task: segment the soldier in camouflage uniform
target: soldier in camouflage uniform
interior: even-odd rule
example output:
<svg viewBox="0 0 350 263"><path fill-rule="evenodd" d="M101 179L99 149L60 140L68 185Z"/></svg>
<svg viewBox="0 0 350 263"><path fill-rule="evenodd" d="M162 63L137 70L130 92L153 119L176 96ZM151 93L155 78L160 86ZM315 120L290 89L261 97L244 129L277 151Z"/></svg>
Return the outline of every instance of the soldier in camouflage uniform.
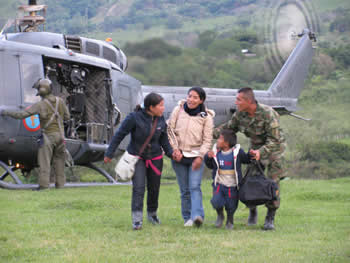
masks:
<svg viewBox="0 0 350 263"><path fill-rule="evenodd" d="M286 146L284 135L280 126L278 113L268 106L260 104L255 100L254 94L251 88L243 88L238 91L235 103L237 107L237 111L233 114L232 119L225 124L221 126L214 131L214 136L217 137L221 129L227 128L231 129L235 132L239 131L245 134L250 140L250 153L266 167L267 167L267 176L273 179L278 185L283 172L282 163L283 156ZM266 204L268 211L265 219L264 230L270 230L274 229L274 219L276 211L279 207L281 201L277 200ZM256 207L250 207L250 212L248 220L248 225L255 225L257 222L257 211ZM255 169L255 167L250 167L251 169Z"/></svg>
<svg viewBox="0 0 350 263"><path fill-rule="evenodd" d="M55 184L56 188L60 188L64 187L65 181L64 169L65 161L65 151L66 151L64 139L64 131L63 120L70 120L70 115L68 110L62 99L51 94L51 81L48 79L41 79L33 86L38 89L38 94L43 99L25 110L13 112L14 111L2 111L1 115L19 119L23 119L36 114L40 115L39 116L42 134L40 138L38 154L38 163L40 168L39 177L39 186L37 190L43 190L49 188L51 164L52 163L56 176L56 180Z"/></svg>

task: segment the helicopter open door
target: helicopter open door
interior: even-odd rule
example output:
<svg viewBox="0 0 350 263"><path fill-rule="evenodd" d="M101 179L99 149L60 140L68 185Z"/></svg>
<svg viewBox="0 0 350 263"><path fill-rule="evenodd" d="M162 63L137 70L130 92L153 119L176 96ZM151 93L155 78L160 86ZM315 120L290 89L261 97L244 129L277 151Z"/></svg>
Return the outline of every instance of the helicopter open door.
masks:
<svg viewBox="0 0 350 263"><path fill-rule="evenodd" d="M0 100L0 105L3 105L4 108L13 109L18 109L18 106L21 102L21 91L20 66L19 55L14 52L4 52L4 50L0 50L0 72L1 76L0 81L0 89L1 93ZM17 135L20 127L20 121L12 119L6 125L4 124L0 125L0 142L8 143L9 138L6 137L6 134L10 134L14 136L13 137ZM0 149L0 157L7 158L12 155L15 150L13 145L9 145L9 149Z"/></svg>

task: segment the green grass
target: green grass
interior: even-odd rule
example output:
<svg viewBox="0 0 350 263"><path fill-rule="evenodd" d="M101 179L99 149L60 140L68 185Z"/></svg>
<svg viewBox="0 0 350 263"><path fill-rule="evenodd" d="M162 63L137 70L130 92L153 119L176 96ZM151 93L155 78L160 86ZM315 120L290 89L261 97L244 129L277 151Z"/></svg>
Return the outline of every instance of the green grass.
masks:
<svg viewBox="0 0 350 263"><path fill-rule="evenodd" d="M130 205L131 187L127 186L53 190L42 192L0 190L0 262L350 262L350 177L327 181L289 180L281 182L282 194L282 204L276 219L276 231L266 232L261 230L266 209L259 206L259 218L257 227L246 227L248 211L241 203L235 215L235 229L231 232L224 229L215 229L212 224L216 216L210 204L211 192L210 180L203 181L204 204L206 215L205 225L200 229L184 228L180 214L180 204L178 186L174 184L161 186L159 215L162 221L162 226L152 226L146 221L142 231L131 231Z"/></svg>
<svg viewBox="0 0 350 263"><path fill-rule="evenodd" d="M350 145L350 138L348 138L340 140L340 142L345 144Z"/></svg>

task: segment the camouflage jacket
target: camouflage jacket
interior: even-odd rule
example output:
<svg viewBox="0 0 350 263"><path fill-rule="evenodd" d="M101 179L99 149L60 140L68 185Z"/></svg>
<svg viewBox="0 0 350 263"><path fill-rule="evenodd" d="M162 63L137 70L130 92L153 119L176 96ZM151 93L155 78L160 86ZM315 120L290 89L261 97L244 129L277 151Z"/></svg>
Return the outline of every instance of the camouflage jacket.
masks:
<svg viewBox="0 0 350 263"><path fill-rule="evenodd" d="M247 112L236 111L233 115L231 120L217 128L214 133L215 137L218 137L221 129L231 129L235 132L241 132L245 134L250 140L250 148L255 149L259 149L262 159L270 158L271 154L280 153L284 151L285 147L285 140L282 129L281 130L279 119L279 114L274 110L270 107L262 104L257 103L257 107L256 112L254 117L250 117Z"/></svg>
<svg viewBox="0 0 350 263"><path fill-rule="evenodd" d="M4 114L13 118L19 119L23 119L33 115L37 114L39 115L40 123L41 128L44 128L50 120L54 112L48 104L43 99L28 108L22 111L5 111ZM69 112L64 102L59 98L58 102L59 104L58 108L58 112L61 117L61 122L60 124L63 128L63 120L69 120L70 116ZM50 125L45 129L45 133L49 134L50 133L61 132L59 126L57 118L54 118ZM52 95L49 95L46 97L55 109L56 106L56 97Z"/></svg>

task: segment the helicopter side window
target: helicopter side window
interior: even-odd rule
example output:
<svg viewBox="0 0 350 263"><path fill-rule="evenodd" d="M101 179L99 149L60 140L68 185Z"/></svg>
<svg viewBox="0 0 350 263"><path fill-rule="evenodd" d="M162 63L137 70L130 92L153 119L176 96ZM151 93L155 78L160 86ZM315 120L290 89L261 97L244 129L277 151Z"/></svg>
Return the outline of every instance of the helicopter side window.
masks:
<svg viewBox="0 0 350 263"><path fill-rule="evenodd" d="M20 57L21 65L21 86L23 93L23 103L26 104L33 104L39 101L41 97L37 96L36 97L37 91L37 90L33 88L34 83L40 78L43 78L43 71L41 67L42 63L41 56L24 55Z"/></svg>

